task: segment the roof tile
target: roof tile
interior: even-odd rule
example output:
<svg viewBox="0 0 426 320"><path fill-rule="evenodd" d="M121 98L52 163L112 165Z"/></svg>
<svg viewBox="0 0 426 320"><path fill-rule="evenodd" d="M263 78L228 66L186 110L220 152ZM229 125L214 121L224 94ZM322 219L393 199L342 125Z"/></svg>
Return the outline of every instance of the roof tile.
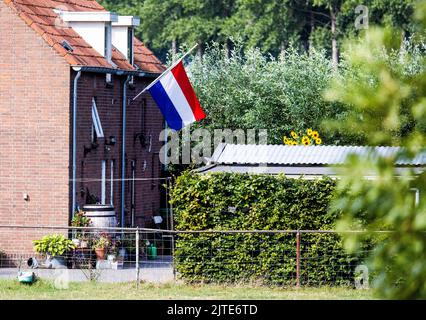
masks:
<svg viewBox="0 0 426 320"><path fill-rule="evenodd" d="M111 64L85 41L78 33L64 23L55 12L54 9L58 9L72 11L107 11L97 1L93 0L1 0L19 14L20 18L24 21L44 39L48 45L52 47L71 65L114 68ZM135 38L134 59L136 64L142 71L154 73L159 73L165 70L165 66L161 62L139 39ZM114 48L112 54L112 60L118 69L131 70L135 69L119 51ZM65 40L73 47L73 51L69 52L60 45Z"/></svg>
<svg viewBox="0 0 426 320"><path fill-rule="evenodd" d="M26 24L30 26L34 21L29 15L23 12L22 11L19 15L25 22Z"/></svg>
<svg viewBox="0 0 426 320"><path fill-rule="evenodd" d="M61 56L66 56L64 55L70 54L62 45L58 43L54 43L52 46Z"/></svg>

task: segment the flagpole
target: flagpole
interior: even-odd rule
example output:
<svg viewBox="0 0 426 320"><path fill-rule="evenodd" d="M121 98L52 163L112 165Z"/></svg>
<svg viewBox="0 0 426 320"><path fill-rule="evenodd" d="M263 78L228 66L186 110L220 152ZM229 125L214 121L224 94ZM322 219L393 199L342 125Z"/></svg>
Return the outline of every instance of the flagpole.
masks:
<svg viewBox="0 0 426 320"><path fill-rule="evenodd" d="M200 45L198 43L195 45L179 59L168 68L159 76L145 88L137 95L134 97L132 101L136 100L136 99L146 91L148 90L158 81L169 71L172 69L185 58L195 49Z"/></svg>

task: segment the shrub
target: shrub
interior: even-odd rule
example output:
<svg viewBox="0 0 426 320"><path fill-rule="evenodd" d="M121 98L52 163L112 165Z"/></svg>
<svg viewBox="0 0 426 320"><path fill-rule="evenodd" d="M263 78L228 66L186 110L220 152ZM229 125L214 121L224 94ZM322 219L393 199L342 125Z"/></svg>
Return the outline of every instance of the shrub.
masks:
<svg viewBox="0 0 426 320"><path fill-rule="evenodd" d="M336 212L328 212L328 206L333 196L335 182L329 178L315 180L291 179L282 176L272 176L245 174L218 173L203 175L185 172L176 181L171 192L174 209L176 230L193 230L326 230L333 229L340 214ZM180 234L176 243L176 266L183 279L190 281L207 281L220 282L253 281L269 284L294 284L296 269L296 234L222 234L212 233L194 234ZM349 256L343 251L340 237L335 234L302 234L301 243L302 260L301 265L301 279L303 284L349 284L353 279L353 270L362 257L353 255Z"/></svg>
<svg viewBox="0 0 426 320"><path fill-rule="evenodd" d="M321 129L324 142L328 144L351 144L355 138L331 134L319 127L323 119L339 119L344 116L348 106L337 103L331 103L322 98L322 92L326 89L329 82L335 75L330 61L323 52L300 53L294 49L290 49L276 59L264 54L258 49L243 50L242 43L236 42L229 58L217 43L206 49L202 59L196 57L188 68L193 83L207 116L199 125L203 128L211 130L216 128L243 129L268 129L268 143L281 144L284 135L292 130L301 131L309 127Z"/></svg>
<svg viewBox="0 0 426 320"><path fill-rule="evenodd" d="M74 227L90 227L91 223L91 219L89 217L85 216L85 212L83 211L78 211L80 212L76 212L72 220L71 221L71 226Z"/></svg>
<svg viewBox="0 0 426 320"><path fill-rule="evenodd" d="M48 235L44 236L41 240L33 240L34 248L35 252L45 255L50 255L51 257L60 256L69 251L73 250L75 247L74 243L70 240L65 238L64 235L52 234L54 235Z"/></svg>

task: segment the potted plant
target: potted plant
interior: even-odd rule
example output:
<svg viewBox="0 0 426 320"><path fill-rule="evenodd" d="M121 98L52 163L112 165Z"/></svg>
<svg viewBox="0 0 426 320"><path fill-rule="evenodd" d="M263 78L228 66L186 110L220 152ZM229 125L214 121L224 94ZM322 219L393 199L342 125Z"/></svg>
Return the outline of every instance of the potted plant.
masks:
<svg viewBox="0 0 426 320"><path fill-rule="evenodd" d="M76 212L71 222L71 226L74 227L89 227L91 222L90 218L86 217L84 211L80 210L81 211ZM73 241L76 245L77 246L81 248L87 248L88 246L88 240L85 235L85 231L77 229L73 231L74 236Z"/></svg>
<svg viewBox="0 0 426 320"><path fill-rule="evenodd" d="M42 239L33 241L34 247L35 252L43 255L46 259L46 266L56 268L66 267L65 259L63 256L65 253L75 249L75 245L72 240L68 239L63 235L54 234L52 235L45 235Z"/></svg>
<svg viewBox="0 0 426 320"><path fill-rule="evenodd" d="M111 262L115 262L117 259L117 258L119 251L119 247L121 242L118 240L112 240L111 243L110 247L108 250L107 260Z"/></svg>
<svg viewBox="0 0 426 320"><path fill-rule="evenodd" d="M93 240L92 248L95 252L98 260L104 260L107 250L110 246L111 244L111 240L109 235L104 233L101 233L97 238Z"/></svg>

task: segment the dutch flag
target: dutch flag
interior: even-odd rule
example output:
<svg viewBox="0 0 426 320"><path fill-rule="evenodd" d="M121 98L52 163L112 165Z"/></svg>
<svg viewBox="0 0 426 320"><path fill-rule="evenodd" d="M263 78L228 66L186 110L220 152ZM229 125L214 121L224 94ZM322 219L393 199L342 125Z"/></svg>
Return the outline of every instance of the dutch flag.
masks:
<svg viewBox="0 0 426 320"><path fill-rule="evenodd" d="M184 68L182 61L181 61L168 71L163 74L160 79L150 86L148 90L159 107L169 127L177 131L190 124L205 118L206 116L202 109L198 99L189 80Z"/></svg>

